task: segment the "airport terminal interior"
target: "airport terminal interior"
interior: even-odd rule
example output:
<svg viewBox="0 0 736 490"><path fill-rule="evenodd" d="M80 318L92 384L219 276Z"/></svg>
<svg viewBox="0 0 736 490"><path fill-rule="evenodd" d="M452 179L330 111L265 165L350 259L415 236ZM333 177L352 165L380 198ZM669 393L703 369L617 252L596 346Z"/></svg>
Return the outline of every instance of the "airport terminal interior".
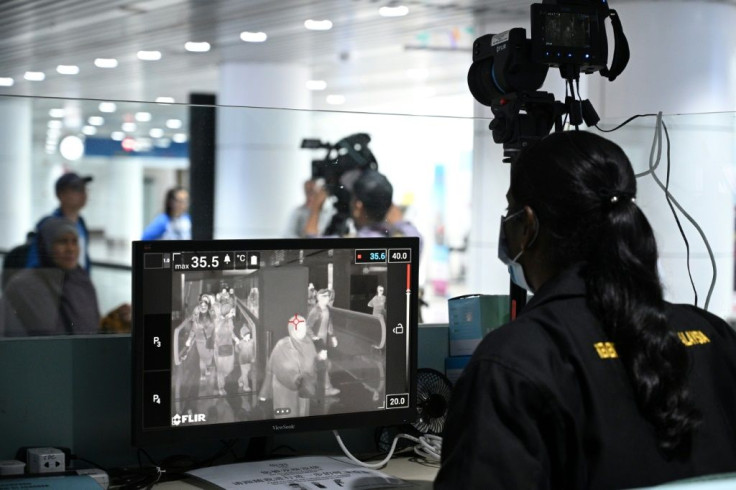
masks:
<svg viewBox="0 0 736 490"><path fill-rule="evenodd" d="M163 0L21 1L0 2L0 159L0 261L6 261L42 218L60 206L54 184L70 171L86 179L86 202L81 210L89 235L85 247L99 312L109 325L95 335L0 339L0 348L7 353L39 352L62 363L47 367L11 366L16 377L3 383L19 397L11 402L0 396L0 433L13 434L0 443L0 460L12 459L20 446L73 444L80 457L105 445L72 408L93 400L70 380L84 370L130 369L130 320L115 323L121 307L133 302L132 244L165 211L167 190L185 188L193 239L235 240L297 238L304 229L294 226L293 214L306 203L305 183L320 181L327 209L344 207L343 184L339 158L356 154L349 165L366 166L366 154L393 185L392 212L415 227L419 236L416 313L420 331L418 359L445 374L450 299L469 294L509 295L509 274L498 258L498 222L505 211L509 174L503 147L491 135L496 113L475 99L467 86L475 39L519 27L530 30L529 3L516 0L263 0L231 1ZM732 323L736 322L735 268L736 136L735 2L619 0L610 6L618 11L632 53L627 68L612 82L598 73L581 73L571 93L558 68L550 68L540 89L563 101L571 95L590 102L601 121L578 129L603 134L625 148L639 177L637 202L653 224L660 251L660 273L668 301L700 305ZM71 394L63 395L62 429L32 427L31 414L45 414L40 408L28 408L38 393L36 383L45 369L58 370ZM133 449L126 447L101 451L104 459L115 465L133 464ZM115 442L125 446L131 410L103 406L126 419L124 431L114 430ZM73 358L78 349L105 363L104 352L124 355L104 366ZM432 328L442 333L444 345L435 355ZM103 391L131 381L127 371ZM672 62L673 45L688 67ZM363 433L353 437L356 446L367 446ZM3 287L13 270L3 265ZM616 44L609 31L609 60ZM563 120L564 129L577 129L571 120ZM243 305L257 300L243 292ZM43 429L55 435L44 442Z"/></svg>

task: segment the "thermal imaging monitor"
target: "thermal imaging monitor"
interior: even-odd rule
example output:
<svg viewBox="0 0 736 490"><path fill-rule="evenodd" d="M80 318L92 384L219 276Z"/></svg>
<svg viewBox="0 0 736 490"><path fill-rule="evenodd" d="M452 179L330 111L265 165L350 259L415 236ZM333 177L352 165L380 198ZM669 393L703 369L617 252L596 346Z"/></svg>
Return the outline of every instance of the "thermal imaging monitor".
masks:
<svg viewBox="0 0 736 490"><path fill-rule="evenodd" d="M416 367L419 243L417 238L371 238L335 239L303 239L184 241L141 241L133 243L133 388L133 443L138 446L188 441L198 438L238 438L301 431L411 423L416 417L415 375Z"/></svg>

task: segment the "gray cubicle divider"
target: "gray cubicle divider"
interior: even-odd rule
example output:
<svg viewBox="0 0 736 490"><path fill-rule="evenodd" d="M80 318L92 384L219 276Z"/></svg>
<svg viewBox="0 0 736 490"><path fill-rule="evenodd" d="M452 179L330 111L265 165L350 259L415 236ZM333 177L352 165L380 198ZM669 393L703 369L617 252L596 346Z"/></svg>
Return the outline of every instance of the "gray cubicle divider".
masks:
<svg viewBox="0 0 736 490"><path fill-rule="evenodd" d="M130 466L138 463L137 451L131 445L130 431L131 409L131 340L129 335L97 335L72 337L1 339L0 347L0 460L14 459L17 449L24 446L67 447L76 455L106 467ZM430 367L444 373L444 360L447 355L447 324L419 326L418 367ZM159 448L149 451L152 455L190 454L194 457L207 457L223 447L218 440L210 444L197 444L190 448ZM311 444L318 448L335 442L328 433L321 435L292 435L284 442L299 449ZM355 450L372 450L373 432L356 430L345 434Z"/></svg>

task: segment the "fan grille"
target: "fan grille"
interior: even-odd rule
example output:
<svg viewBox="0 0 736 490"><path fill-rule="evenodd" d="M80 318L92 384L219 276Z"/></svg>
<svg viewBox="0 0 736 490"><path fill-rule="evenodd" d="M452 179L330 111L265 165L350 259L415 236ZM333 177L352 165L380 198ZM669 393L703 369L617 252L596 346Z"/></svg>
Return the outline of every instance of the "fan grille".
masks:
<svg viewBox="0 0 736 490"><path fill-rule="evenodd" d="M422 433L426 433L438 435L442 433L446 417L452 386L448 378L438 371L428 368L421 368L417 370L417 389L418 419L412 425Z"/></svg>

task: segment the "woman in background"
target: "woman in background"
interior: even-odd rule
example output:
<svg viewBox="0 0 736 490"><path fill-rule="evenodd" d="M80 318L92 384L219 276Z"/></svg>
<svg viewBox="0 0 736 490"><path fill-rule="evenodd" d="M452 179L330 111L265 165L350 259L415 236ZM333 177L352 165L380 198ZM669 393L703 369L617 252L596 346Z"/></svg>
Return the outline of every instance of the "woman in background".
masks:
<svg viewBox="0 0 736 490"><path fill-rule="evenodd" d="M100 313L95 288L86 271L79 266L78 259L80 254L79 233L76 224L65 218L52 217L44 220L39 229L38 240L40 267L24 269L14 275L5 288L0 309L4 317L0 322L0 334L7 336L26 336L100 333Z"/></svg>
<svg viewBox="0 0 736 490"><path fill-rule="evenodd" d="M617 144L588 132L569 131L552 134L524 150L512 165L507 214L500 221L499 257L508 265L513 282L535 294L516 320L487 334L454 387L444 432L442 462L434 488L533 489L604 489L645 487L676 479L736 470L736 335L724 321L696 307L666 303L657 270L657 249L652 228L636 201L636 179L628 158Z"/></svg>
<svg viewBox="0 0 736 490"><path fill-rule="evenodd" d="M175 187L168 190L165 199L165 212L158 215L155 218L145 229L142 236L142 240L187 240L191 239L191 219L188 213L189 201L189 193L184 187Z"/></svg>

